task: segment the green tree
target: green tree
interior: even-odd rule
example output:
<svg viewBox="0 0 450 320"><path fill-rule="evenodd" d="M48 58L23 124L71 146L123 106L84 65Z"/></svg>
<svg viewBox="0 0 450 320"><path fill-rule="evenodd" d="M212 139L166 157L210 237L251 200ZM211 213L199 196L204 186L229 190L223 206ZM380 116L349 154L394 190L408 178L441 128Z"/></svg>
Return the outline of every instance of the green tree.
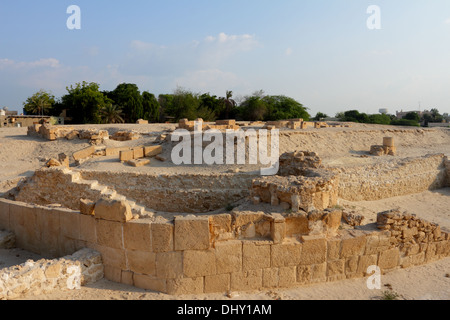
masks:
<svg viewBox="0 0 450 320"><path fill-rule="evenodd" d="M143 119L148 120L152 122L159 122L160 114L160 105L154 94L144 91L142 94L143 115Z"/></svg>
<svg viewBox="0 0 450 320"><path fill-rule="evenodd" d="M119 106L110 103L106 105L100 110L100 112L101 118L103 123L107 124L114 123L124 123L123 114L123 113Z"/></svg>
<svg viewBox="0 0 450 320"><path fill-rule="evenodd" d="M101 122L100 110L112 101L106 97L103 93L99 91L99 85L96 83L88 83L84 81L82 83L78 83L74 86L67 87L68 94L64 95L62 98L62 108L67 110L68 116L73 118L72 122L76 124L83 124L90 123L97 124Z"/></svg>
<svg viewBox="0 0 450 320"><path fill-rule="evenodd" d="M267 96L262 99L267 103L268 112L264 120L274 121L297 118L302 118L306 121L309 121L310 116L305 107L294 99L286 96L281 95L279 96Z"/></svg>
<svg viewBox="0 0 450 320"><path fill-rule="evenodd" d="M410 112L406 114L403 118L403 119L416 121L417 122L421 121L420 120L419 114L416 112Z"/></svg>
<svg viewBox="0 0 450 320"><path fill-rule="evenodd" d="M325 114L321 112L318 112L314 118L312 119L315 121L321 121L323 119L328 118L328 115Z"/></svg>
<svg viewBox="0 0 450 320"><path fill-rule="evenodd" d="M49 115L52 109L55 104L55 97L51 94L41 89L40 91L34 94L26 100L23 104L25 113L29 115Z"/></svg>
<svg viewBox="0 0 450 320"><path fill-rule="evenodd" d="M115 104L119 105L122 107L125 119L127 122L134 123L139 119L141 119L144 117L143 98L136 84L122 83L117 86L110 94L109 97L113 100Z"/></svg>
<svg viewBox="0 0 450 320"><path fill-rule="evenodd" d="M246 97L239 107L239 113L242 120L247 121L263 121L268 113L268 107L266 102L261 97L253 95L253 96Z"/></svg>
<svg viewBox="0 0 450 320"><path fill-rule="evenodd" d="M224 113L224 117L227 121L229 119L232 114L234 114L234 112L233 112L237 105L236 101L232 99L233 95L233 92L231 91L226 91L226 95L223 99L223 101L225 108Z"/></svg>
<svg viewBox="0 0 450 320"><path fill-rule="evenodd" d="M176 121L186 118L190 120L195 120L198 116L197 111L200 105L200 100L197 94L191 92L182 88L177 88L174 93L171 101L166 106L165 111L164 109L165 114L174 117Z"/></svg>

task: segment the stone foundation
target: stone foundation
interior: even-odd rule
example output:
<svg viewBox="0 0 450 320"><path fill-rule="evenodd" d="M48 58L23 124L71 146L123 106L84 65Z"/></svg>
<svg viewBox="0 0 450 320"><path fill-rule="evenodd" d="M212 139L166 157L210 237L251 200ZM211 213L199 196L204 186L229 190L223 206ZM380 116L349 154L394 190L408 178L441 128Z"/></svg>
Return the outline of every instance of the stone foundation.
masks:
<svg viewBox="0 0 450 320"><path fill-rule="evenodd" d="M32 206L6 200L0 200L0 227L15 232L18 245L29 249L33 252L52 251L75 252L81 247L91 248L101 253L105 277L110 280L170 294L191 294L293 287L305 284L367 276L367 268L372 265L378 265L382 272L422 264L449 256L450 252L449 234L424 221L403 216L380 215L379 221L382 231L339 230L340 215L338 210L308 215L269 215L262 213L245 213L215 216L179 216L170 221L153 222L145 219L124 221L119 213L99 216L86 216L79 213ZM409 234L406 228L401 235L394 232L406 222L408 226L412 220L418 233ZM415 242L410 247L405 245L404 239ZM420 229L422 225L428 237L422 237ZM96 210L101 210L102 204L96 203ZM115 210L127 210L117 206ZM398 225L394 221L402 221Z"/></svg>

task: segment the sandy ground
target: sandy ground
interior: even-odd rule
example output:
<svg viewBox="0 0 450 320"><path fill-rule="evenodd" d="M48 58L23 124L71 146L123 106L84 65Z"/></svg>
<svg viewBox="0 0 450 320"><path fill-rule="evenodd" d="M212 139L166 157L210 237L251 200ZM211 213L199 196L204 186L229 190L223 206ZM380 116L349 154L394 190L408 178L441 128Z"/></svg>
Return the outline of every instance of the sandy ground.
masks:
<svg viewBox="0 0 450 320"><path fill-rule="evenodd" d="M75 291L56 291L50 294L38 296L27 296L22 299L41 300L171 300L175 299L192 300L370 300L382 298L384 290L390 289L398 294L400 299L439 300L450 300L450 257L437 262L418 267L390 272L382 276L382 290L369 290L366 285L366 279L355 279L304 286L296 288L272 290L258 292L232 293L231 298L224 294L173 296L152 292L104 280ZM443 153L450 156L450 129L416 129L356 124L351 128L308 129L301 134L284 137L280 142L280 152L299 150L309 150L318 152L326 166L354 166L426 155L432 153ZM61 140L50 142L26 136L26 128L0 128L0 194L13 188L19 180L32 175L35 170L43 166L47 160L63 152L70 154L90 145L85 141L76 140L72 141ZM374 223L377 212L397 208L415 214L419 217L440 224L443 229L450 230L450 188L376 201L352 202L341 200L341 205L364 214L366 223ZM243 172L251 172L256 168L249 166L219 166L211 167L175 166L169 162L152 161L152 165L137 169L122 164L115 159L103 158L93 159L80 167L91 170L143 170L149 172L169 173L186 172L227 172L238 167ZM142 133L142 138L136 141L120 142L110 140L105 142L105 146L131 146L151 144L158 134L175 129L174 125L162 124L160 125L103 125L94 127L108 130L111 134L119 130L132 130ZM398 157L366 157L371 144L382 144L382 136L395 136L399 152ZM29 259L38 260L40 256L18 249L0 251L0 269L22 263ZM80 129L89 129L95 126L75 126Z"/></svg>

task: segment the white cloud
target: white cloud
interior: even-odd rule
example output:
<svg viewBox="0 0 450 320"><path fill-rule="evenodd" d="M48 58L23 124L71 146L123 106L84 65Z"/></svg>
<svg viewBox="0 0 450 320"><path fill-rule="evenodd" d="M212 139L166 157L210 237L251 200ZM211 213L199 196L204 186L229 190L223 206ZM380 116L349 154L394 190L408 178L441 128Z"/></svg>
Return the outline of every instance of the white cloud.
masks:
<svg viewBox="0 0 450 320"><path fill-rule="evenodd" d="M28 69L39 68L57 68L61 66L60 61L54 58L47 58L45 59L41 59L34 61L28 62L20 61L16 61L8 59L0 59L0 69L10 68L26 70Z"/></svg>

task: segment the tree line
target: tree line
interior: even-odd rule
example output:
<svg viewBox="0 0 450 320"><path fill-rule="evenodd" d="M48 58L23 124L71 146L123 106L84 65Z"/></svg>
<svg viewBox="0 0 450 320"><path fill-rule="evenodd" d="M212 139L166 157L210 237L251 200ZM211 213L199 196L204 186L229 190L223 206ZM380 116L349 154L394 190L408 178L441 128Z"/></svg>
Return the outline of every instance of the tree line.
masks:
<svg viewBox="0 0 450 320"><path fill-rule="evenodd" d="M243 97L239 103L233 98L233 91L226 91L224 96L220 97L206 93L196 93L179 87L172 94L161 94L157 96L147 91L141 92L136 84L125 83L119 84L113 91L101 91L98 83L81 82L66 88L67 93L57 100L54 95L42 89L30 97L24 102L24 112L29 115L41 115L60 116L65 109L67 117L72 119L67 123L78 124L126 123L135 123L139 118L154 123L170 121L176 122L181 119L186 118L193 120L199 118L209 121L213 121L221 119L235 119L245 121L272 121L295 118L310 119L308 109L294 99L283 95L267 95L262 91L255 92L251 95Z"/></svg>

